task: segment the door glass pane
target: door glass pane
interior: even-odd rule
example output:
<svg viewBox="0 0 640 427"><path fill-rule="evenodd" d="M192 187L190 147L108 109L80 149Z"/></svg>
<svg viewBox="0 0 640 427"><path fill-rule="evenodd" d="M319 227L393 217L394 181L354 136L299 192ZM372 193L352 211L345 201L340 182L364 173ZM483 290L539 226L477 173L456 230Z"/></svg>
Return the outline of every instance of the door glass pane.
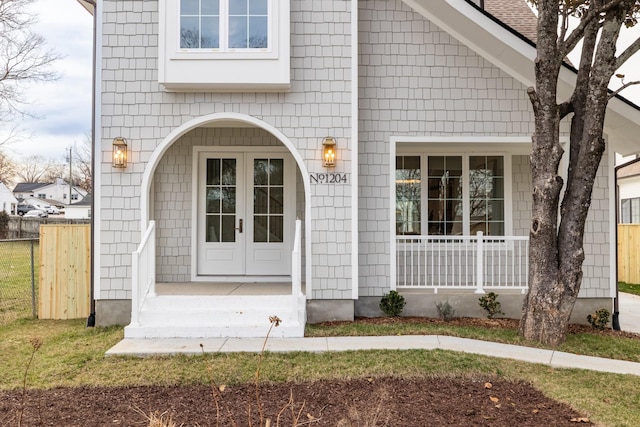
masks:
<svg viewBox="0 0 640 427"><path fill-rule="evenodd" d="M222 215L222 242L235 242L235 215Z"/></svg>
<svg viewBox="0 0 640 427"><path fill-rule="evenodd" d="M220 213L221 197L221 193L220 188L215 187L211 188L207 188L206 191L207 192L206 211L208 213Z"/></svg>
<svg viewBox="0 0 640 427"><path fill-rule="evenodd" d="M222 213L236 213L236 187L227 187L222 189Z"/></svg>
<svg viewBox="0 0 640 427"><path fill-rule="evenodd" d="M268 187L254 187L254 214L264 214L268 213Z"/></svg>
<svg viewBox="0 0 640 427"><path fill-rule="evenodd" d="M283 214L283 187L270 187L269 208L269 214Z"/></svg>
<svg viewBox="0 0 640 427"><path fill-rule="evenodd" d="M254 159L254 185L269 185L269 163L268 159Z"/></svg>
<svg viewBox="0 0 640 427"><path fill-rule="evenodd" d="M236 159L217 159L207 159L206 163L205 192L205 199L204 204L206 218L205 229L205 242L235 242L236 204Z"/></svg>
<svg viewBox="0 0 640 427"><path fill-rule="evenodd" d="M274 185L283 185L284 179L284 172L283 159L270 159L270 165L269 172L270 170L269 184Z"/></svg>
<svg viewBox="0 0 640 427"><path fill-rule="evenodd" d="M206 236L206 242L220 242L220 215L206 215L206 228L205 232Z"/></svg>
<svg viewBox="0 0 640 427"><path fill-rule="evenodd" d="M218 185L220 182L220 165L221 159L207 159L207 174L206 185Z"/></svg>
<svg viewBox="0 0 640 427"><path fill-rule="evenodd" d="M236 159L222 159L222 185L236 185Z"/></svg>
<svg viewBox="0 0 640 427"><path fill-rule="evenodd" d="M253 209L254 217L254 231L253 242L283 242L284 190L284 159L254 159L253 198L254 205Z"/></svg>
<svg viewBox="0 0 640 427"><path fill-rule="evenodd" d="M258 216L257 214L254 218L254 242L267 242L267 236L268 216Z"/></svg>
<svg viewBox="0 0 640 427"><path fill-rule="evenodd" d="M269 222L269 242L283 242L283 216L271 216Z"/></svg>

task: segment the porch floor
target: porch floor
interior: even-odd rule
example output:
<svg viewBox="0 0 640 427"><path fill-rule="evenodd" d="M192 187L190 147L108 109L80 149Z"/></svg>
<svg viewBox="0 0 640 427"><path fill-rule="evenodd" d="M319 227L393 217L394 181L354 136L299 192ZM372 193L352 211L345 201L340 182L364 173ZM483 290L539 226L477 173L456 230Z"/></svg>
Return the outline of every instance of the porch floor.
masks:
<svg viewBox="0 0 640 427"><path fill-rule="evenodd" d="M185 283L156 283L156 295L210 295L214 296L221 295L292 295L292 284L289 282L240 282L236 283L222 282L189 282ZM305 294L305 286L303 282L302 287L302 293Z"/></svg>

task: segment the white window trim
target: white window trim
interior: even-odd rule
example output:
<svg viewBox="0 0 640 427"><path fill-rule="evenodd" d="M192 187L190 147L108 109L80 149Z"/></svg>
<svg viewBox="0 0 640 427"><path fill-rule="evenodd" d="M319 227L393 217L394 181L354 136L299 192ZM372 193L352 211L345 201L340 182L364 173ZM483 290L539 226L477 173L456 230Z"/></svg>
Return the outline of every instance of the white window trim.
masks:
<svg viewBox="0 0 640 427"><path fill-rule="evenodd" d="M177 59L192 60L233 59L277 59L279 42L278 35L279 22L278 17L279 13L278 1L268 0L268 48L249 49L227 48L229 39L228 30L228 0L220 0L220 18L219 29L220 33L219 48L180 48L180 0L168 0L172 4L173 12L167 19L167 40L171 43L167 50L168 59L173 60Z"/></svg>

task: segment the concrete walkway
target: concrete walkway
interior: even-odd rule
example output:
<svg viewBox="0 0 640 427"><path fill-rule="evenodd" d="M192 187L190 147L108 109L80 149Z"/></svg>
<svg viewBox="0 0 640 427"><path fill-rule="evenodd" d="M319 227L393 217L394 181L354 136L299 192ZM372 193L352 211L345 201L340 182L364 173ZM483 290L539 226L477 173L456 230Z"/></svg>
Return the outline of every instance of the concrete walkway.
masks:
<svg viewBox="0 0 640 427"><path fill-rule="evenodd" d="M433 350L438 349L455 351L543 364L556 368L574 368L640 376L640 363L577 355L563 352L447 336L431 335L410 336L343 337L309 338L271 338L267 341L266 350L270 352L320 352L360 350L403 350L416 349ZM125 339L106 352L106 356L140 356L186 354L201 354L203 350L208 353L213 352L260 352L264 342L264 338L215 338L213 339Z"/></svg>
<svg viewBox="0 0 640 427"><path fill-rule="evenodd" d="M619 319L621 330L629 332L640 333L640 296L619 292Z"/></svg>
<svg viewBox="0 0 640 427"><path fill-rule="evenodd" d="M269 338L265 349L270 352L292 352L296 351L319 352L362 350L403 350L416 349L433 350L438 349L456 351L542 364L557 368L574 368L640 376L640 363L571 354L563 352L447 336L431 335L414 336L348 337L306 338ZM187 354L202 354L203 350L208 353L217 352L260 352L264 342L264 338L215 338L213 339L125 339L106 352L106 356L141 356ZM640 296L620 292L619 297L620 318L621 330L631 332L640 333Z"/></svg>

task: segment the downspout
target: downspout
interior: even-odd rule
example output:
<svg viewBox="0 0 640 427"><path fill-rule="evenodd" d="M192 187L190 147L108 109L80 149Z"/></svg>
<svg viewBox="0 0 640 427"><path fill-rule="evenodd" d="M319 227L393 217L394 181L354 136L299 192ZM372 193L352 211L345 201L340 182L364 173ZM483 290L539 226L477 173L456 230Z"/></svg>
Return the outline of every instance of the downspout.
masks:
<svg viewBox="0 0 640 427"><path fill-rule="evenodd" d="M96 131L95 127L96 123L95 116L96 112L96 108L95 104L96 100L95 94L96 88L96 67L97 29L97 5L95 0L84 0L93 7L93 39L92 62L92 99L91 154L91 180L92 202L90 208L90 226L91 228L90 235L90 313L87 322L87 327L95 327L95 322L96 308L94 292L94 259L95 253L94 242L95 226L94 222L95 214L94 215L95 199L93 196L95 193L95 145Z"/></svg>
<svg viewBox="0 0 640 427"><path fill-rule="evenodd" d="M615 205L615 218L616 222L615 235L615 245L616 249L615 254L616 271L615 276L615 287L614 310L612 318L612 326L614 330L621 330L619 319L619 302L618 271L618 265L619 261L618 256L618 226L620 219L620 203L619 196L618 173L619 169L640 162L640 158L636 158L636 159L615 167L614 170L614 184L616 204Z"/></svg>

